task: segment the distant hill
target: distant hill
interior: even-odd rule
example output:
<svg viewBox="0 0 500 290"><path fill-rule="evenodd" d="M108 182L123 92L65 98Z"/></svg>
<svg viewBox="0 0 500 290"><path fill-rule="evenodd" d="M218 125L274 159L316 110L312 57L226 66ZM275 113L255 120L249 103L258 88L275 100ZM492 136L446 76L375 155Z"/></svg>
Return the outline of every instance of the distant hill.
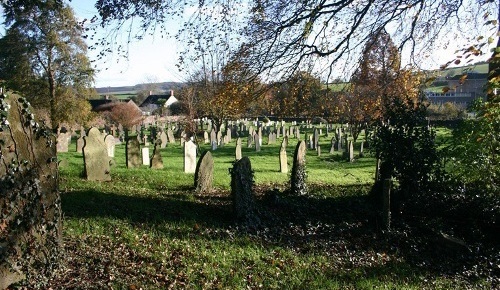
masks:
<svg viewBox="0 0 500 290"><path fill-rule="evenodd" d="M102 87L96 88L97 93L101 95L107 94L110 95L121 94L119 95L128 94L135 94L139 91L143 90L146 87L151 84L135 84L137 85L129 86L107 87ZM162 91L176 90L182 87L185 83L177 82L162 82L160 83L155 83L152 85L155 85Z"/></svg>

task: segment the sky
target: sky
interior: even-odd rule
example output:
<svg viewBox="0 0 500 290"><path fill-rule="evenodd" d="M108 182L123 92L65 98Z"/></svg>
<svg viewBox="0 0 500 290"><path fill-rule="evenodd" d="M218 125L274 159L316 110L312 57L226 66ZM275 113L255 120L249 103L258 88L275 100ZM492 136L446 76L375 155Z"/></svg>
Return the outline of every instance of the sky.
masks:
<svg viewBox="0 0 500 290"><path fill-rule="evenodd" d="M103 60L97 60L97 52L93 51L89 51L89 59L94 61L94 65L96 70L95 81L95 87L102 87L129 86L143 83L154 82L180 82L184 81L184 77L175 66L178 56L177 54L178 48L175 41L171 39L170 40L158 36L154 37L147 37L140 41L136 41L129 46L129 59L119 58L116 53L111 53ZM72 0L69 4L73 9L78 19L90 19L98 13L94 7L96 1L92 0ZM177 30L176 24L171 24L173 32Z"/></svg>

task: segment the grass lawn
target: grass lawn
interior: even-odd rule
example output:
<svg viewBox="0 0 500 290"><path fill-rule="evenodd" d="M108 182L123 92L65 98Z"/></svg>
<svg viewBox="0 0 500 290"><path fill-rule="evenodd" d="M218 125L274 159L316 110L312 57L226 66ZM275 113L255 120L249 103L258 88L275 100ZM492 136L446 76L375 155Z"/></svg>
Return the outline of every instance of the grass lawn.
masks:
<svg viewBox="0 0 500 290"><path fill-rule="evenodd" d="M230 177L228 171L234 160L235 141L212 152L215 163L215 190L208 194L197 195L193 191L193 174L183 174L183 150L178 143L161 150L165 168L159 171L147 168L129 169L125 167L124 144L117 146L111 174L112 182L88 182L79 177L84 165L82 155L75 152L61 153L60 185L64 218L64 255L61 269L49 283L53 289L79 288L100 289L322 289L425 289L492 288L491 282L484 276L467 276L467 271L476 264L463 264L459 258L450 257L447 249L437 246L423 237L421 231L395 222L392 234L382 234L377 230L376 219L367 195L373 181L375 160L368 155L351 163L343 161L340 153L329 154L330 138L323 137L320 141L323 154L317 157L316 151L308 150L306 159L310 195L300 197L289 196L286 191L290 175L279 173L279 141L274 145L263 145L261 153L243 145L243 155L250 158L255 175L255 189L261 226L254 228L243 227L234 221L230 192ZM291 139L287 151L290 171L296 139ZM69 151L75 151L74 139ZM208 145L201 144L201 150L208 149Z"/></svg>

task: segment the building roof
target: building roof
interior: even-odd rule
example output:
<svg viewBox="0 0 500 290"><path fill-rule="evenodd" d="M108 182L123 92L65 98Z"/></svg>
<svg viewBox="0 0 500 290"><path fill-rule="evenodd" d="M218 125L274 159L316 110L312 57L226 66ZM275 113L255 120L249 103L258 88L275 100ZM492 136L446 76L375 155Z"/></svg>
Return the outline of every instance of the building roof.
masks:
<svg viewBox="0 0 500 290"><path fill-rule="evenodd" d="M159 105L159 101L161 100L165 100L165 106L167 107L176 102L178 102L178 100L172 95L149 95L141 104L139 107L144 108L142 107L147 107L150 105Z"/></svg>

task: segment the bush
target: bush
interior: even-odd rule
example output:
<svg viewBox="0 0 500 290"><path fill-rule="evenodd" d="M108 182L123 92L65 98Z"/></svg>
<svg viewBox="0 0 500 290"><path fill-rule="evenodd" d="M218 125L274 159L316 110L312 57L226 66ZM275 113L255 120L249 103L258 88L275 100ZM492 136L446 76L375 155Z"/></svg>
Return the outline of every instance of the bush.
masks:
<svg viewBox="0 0 500 290"><path fill-rule="evenodd" d="M312 123L315 124L326 124L328 123L324 118L320 117L314 117Z"/></svg>

